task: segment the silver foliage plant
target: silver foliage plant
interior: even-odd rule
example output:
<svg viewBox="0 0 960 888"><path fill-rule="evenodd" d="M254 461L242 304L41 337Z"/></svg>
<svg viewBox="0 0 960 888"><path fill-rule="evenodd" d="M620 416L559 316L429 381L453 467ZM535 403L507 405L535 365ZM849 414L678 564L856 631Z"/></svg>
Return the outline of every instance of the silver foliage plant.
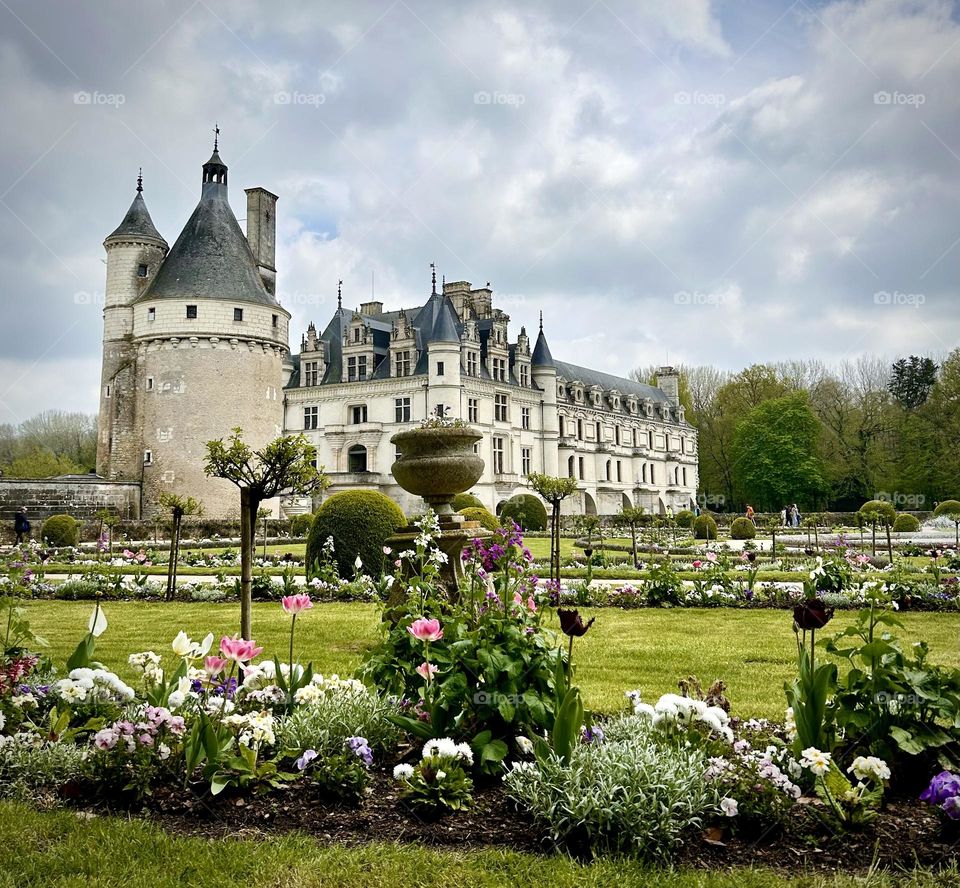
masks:
<svg viewBox="0 0 960 888"><path fill-rule="evenodd" d="M707 765L704 753L696 748L671 742L652 730L649 719L629 713L605 723L603 741L577 744L567 765L555 756L536 762L517 762L504 778L507 794L546 828L552 841L573 851L624 853L647 858L665 858L687 829L702 826L704 816L715 813L718 797L704 777Z"/></svg>

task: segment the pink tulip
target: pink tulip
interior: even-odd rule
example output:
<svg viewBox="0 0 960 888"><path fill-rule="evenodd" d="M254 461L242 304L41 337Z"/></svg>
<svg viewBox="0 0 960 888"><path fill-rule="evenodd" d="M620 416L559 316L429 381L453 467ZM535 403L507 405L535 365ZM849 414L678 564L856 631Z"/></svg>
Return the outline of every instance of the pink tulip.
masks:
<svg viewBox="0 0 960 888"><path fill-rule="evenodd" d="M302 611L314 607L308 594L303 593L282 597L282 605L283 609L287 614L294 615L298 614Z"/></svg>
<svg viewBox="0 0 960 888"><path fill-rule="evenodd" d="M533 613L535 613L537 609L535 601L532 595L527 598L527 606L529 610Z"/></svg>
<svg viewBox="0 0 960 888"><path fill-rule="evenodd" d="M700 569L702 566L702 561L698 560L694 560L692 563L692 567L695 569Z"/></svg>
<svg viewBox="0 0 960 888"><path fill-rule="evenodd" d="M519 591L516 591L514 595L514 604L520 607L523 603L523 599Z"/></svg>
<svg viewBox="0 0 960 888"><path fill-rule="evenodd" d="M416 668L417 673L429 683L432 679L434 675L438 670L438 667L427 662L424 662Z"/></svg>
<svg viewBox="0 0 960 888"><path fill-rule="evenodd" d="M257 647L254 641L241 639L235 636L231 638L225 637L221 638L220 649L221 652L227 660L240 664L251 660L263 652L263 647Z"/></svg>
<svg viewBox="0 0 960 888"><path fill-rule="evenodd" d="M408 626L408 631L416 638L425 642L433 642L438 640L444 636L438 619L429 619L421 617Z"/></svg>
<svg viewBox="0 0 960 888"><path fill-rule="evenodd" d="M227 665L229 661L226 659L211 655L205 658L204 663L204 669L210 677L220 674Z"/></svg>

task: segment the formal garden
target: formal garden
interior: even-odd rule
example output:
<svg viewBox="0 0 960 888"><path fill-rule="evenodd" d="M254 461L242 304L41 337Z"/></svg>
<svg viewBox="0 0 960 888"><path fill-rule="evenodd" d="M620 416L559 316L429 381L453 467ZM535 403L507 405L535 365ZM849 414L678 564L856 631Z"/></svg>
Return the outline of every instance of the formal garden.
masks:
<svg viewBox="0 0 960 888"><path fill-rule="evenodd" d="M650 516L628 509L613 521L563 519L561 502L577 490L573 479L530 476L531 491L494 515L466 497L474 470L461 470L470 431L443 421L423 430L434 445L396 476L430 505L413 517L373 490L336 494L271 537L259 509L276 492L322 487L304 440L287 437L253 453L238 436L209 445L208 472L235 480L242 508L239 545L186 536L202 505L183 496L170 499L165 543L128 537L107 518L88 546L69 515L3 555L0 686L0 780L3 872L15 873L10 884L73 884L93 878L131 885L241 878L271 885L279 869L299 884L534 884L797 885L944 884L957 881L956 844L960 837L960 647L954 513L949 504L921 528L883 503L865 503L858 519L821 517L795 530L704 515Z"/></svg>

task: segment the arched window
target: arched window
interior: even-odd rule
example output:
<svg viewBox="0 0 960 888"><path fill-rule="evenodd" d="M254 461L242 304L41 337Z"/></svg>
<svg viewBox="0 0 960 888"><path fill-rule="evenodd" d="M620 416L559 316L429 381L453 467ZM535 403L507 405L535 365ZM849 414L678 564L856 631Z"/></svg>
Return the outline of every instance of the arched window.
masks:
<svg viewBox="0 0 960 888"><path fill-rule="evenodd" d="M574 457L572 454L568 459L568 477L573 478L575 477L575 466Z"/></svg>
<svg viewBox="0 0 960 888"><path fill-rule="evenodd" d="M612 460L607 460L605 469L606 473L606 480L608 481L612 480L611 472L612 464Z"/></svg>
<svg viewBox="0 0 960 888"><path fill-rule="evenodd" d="M348 450L348 471L352 473L359 473L368 471L367 464L367 451L365 447L361 445L353 445Z"/></svg>

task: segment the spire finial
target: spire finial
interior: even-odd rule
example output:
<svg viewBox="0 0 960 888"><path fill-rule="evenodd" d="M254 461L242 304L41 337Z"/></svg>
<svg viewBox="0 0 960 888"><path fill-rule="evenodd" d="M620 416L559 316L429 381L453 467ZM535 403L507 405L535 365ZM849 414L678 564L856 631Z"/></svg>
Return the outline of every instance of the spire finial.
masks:
<svg viewBox="0 0 960 888"><path fill-rule="evenodd" d="M539 313L539 330L542 334L543 330L543 314L542 309Z"/></svg>
<svg viewBox="0 0 960 888"><path fill-rule="evenodd" d="M436 294L436 268L435 263L431 262L430 267L432 271L432 294Z"/></svg>
<svg viewBox="0 0 960 888"><path fill-rule="evenodd" d="M342 280L338 280L338 311L342 309L342 286L343 282Z"/></svg>
<svg viewBox="0 0 960 888"><path fill-rule="evenodd" d="M138 169L137 186L136 191L141 194L143 190L142 183L142 167Z"/></svg>
<svg viewBox="0 0 960 888"><path fill-rule="evenodd" d="M218 151L218 139L220 131L219 128L218 123L215 123L214 134L215 132L214 152Z"/></svg>

